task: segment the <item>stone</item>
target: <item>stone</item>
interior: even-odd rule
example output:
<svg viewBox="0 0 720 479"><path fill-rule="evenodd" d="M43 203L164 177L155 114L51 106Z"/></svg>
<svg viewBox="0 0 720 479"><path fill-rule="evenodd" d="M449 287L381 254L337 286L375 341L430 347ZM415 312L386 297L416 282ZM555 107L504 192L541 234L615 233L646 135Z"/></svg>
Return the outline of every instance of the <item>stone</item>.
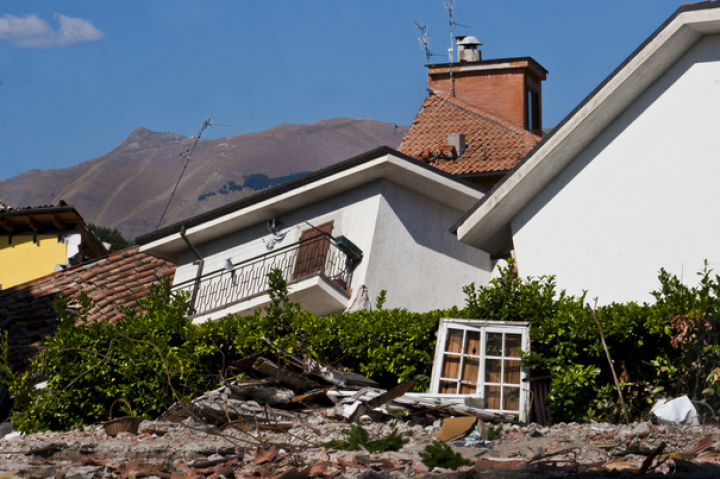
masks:
<svg viewBox="0 0 720 479"><path fill-rule="evenodd" d="M81 466L79 467L74 467L68 471L65 479L97 479L103 476L103 466Z"/></svg>
<svg viewBox="0 0 720 479"><path fill-rule="evenodd" d="M648 436L653 432L651 424L647 422L644 422L639 424L632 429L631 434L641 438L644 438Z"/></svg>
<svg viewBox="0 0 720 479"><path fill-rule="evenodd" d="M610 450L609 453L612 456L621 456L633 454L638 454L640 449L639 440L635 436L630 442L623 444L622 443L617 447Z"/></svg>
<svg viewBox="0 0 720 479"><path fill-rule="evenodd" d="M520 455L525 457L529 461L541 458L545 455L545 449L541 446L535 446L531 445L526 447L521 451Z"/></svg>
<svg viewBox="0 0 720 479"><path fill-rule="evenodd" d="M54 479L57 471L56 467L52 466L31 466L26 468L19 471L20 476L26 479Z"/></svg>

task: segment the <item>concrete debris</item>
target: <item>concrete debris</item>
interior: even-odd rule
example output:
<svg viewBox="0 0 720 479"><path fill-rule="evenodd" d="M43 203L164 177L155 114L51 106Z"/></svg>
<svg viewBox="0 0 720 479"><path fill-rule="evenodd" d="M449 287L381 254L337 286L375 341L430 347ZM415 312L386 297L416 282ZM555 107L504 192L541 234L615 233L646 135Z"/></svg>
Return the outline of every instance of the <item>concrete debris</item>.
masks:
<svg viewBox="0 0 720 479"><path fill-rule="evenodd" d="M22 478L29 479L135 479L156 477L161 479L282 478L394 478L409 477L441 479L508 477L558 477L568 475L580 477L623 477L616 474L638 473L647 461L647 477L717 477L720 472L720 426L679 427L635 423L629 427L604 424L561 424L546 428L501 424L502 438L493 441L494 446L462 447L449 443L453 449L475 464L457 471L427 469L418 454L439 435L444 420L420 415L406 421L386 416L364 427L372 438L386 437L394 430L410 441L400 450L373 454L362 451L343 451L321 446L325 441L347 437L341 432L349 428L349 424L308 411L283 411L282 415L292 417L290 429L284 431L254 430L248 432L230 428L223 431L188 418L184 423L142 421L137 436L123 435L108 437L100 425L64 433L48 432L0 439L0 479ZM651 430L645 437L636 436L632 431L645 432L644 424ZM542 429L542 436L532 435Z"/></svg>
<svg viewBox="0 0 720 479"><path fill-rule="evenodd" d="M158 421L141 421L138 434L122 432L111 438L100 424L69 432L13 433L0 439L0 479L359 479L397 479L409 477L423 479L557 478L567 476L600 478L642 474L646 477L687 478L720 477L720 425L695 425L686 421L654 425L646 421L627 425L560 423L547 428L536 424L520 425L507 417L475 407L481 403L431 394L410 393L414 382L405 383L385 392L364 377L280 353L265 352L233 364L239 375L187 405L175 404ZM430 470L422 459L428 445L441 439L470 463L454 471L437 467Z"/></svg>
<svg viewBox="0 0 720 479"><path fill-rule="evenodd" d="M533 436L539 427L502 424L502 438L472 447L459 446L451 441L450 446L475 465L458 471L428 470L418 454L439 435L444 421L438 418L427 424L429 416L419 416L407 421L388 417L364 426L372 438L386 437L394 430L410 441L399 451L369 454L362 450L346 451L323 447L322 443L334 439L344 440L349 424L308 411L286 412L282 415L292 416L291 427L285 431L225 429L221 431L188 417L183 423L142 421L139 435L107 436L101 426L95 426L64 433L47 432L28 435L17 435L7 440L0 440L0 479L23 478L88 479L157 477L163 479L277 478L284 477L325 478L414 477L449 479L504 477L556 477L567 474L596 477L617 477L618 471L637 473L661 444L666 448L648 464L649 477L706 477L717 477L720 472L720 427L706 426L681 429L665 425L651 426L650 434L641 438L621 427L603 426L600 434L596 425L562 424L546 428L542 436ZM632 425L631 431L640 428L641 423ZM497 477L490 471L504 472Z"/></svg>

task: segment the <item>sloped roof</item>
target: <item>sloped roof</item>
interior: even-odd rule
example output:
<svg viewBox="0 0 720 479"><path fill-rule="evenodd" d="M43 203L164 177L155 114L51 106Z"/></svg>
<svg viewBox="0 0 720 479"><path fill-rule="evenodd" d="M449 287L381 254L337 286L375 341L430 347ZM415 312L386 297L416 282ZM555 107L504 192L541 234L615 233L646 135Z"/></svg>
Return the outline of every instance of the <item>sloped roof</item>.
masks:
<svg viewBox="0 0 720 479"><path fill-rule="evenodd" d="M115 321L122 317L120 307L132 307L138 299L148 295L152 284L163 278L173 276L175 269L175 264L139 252L139 246L132 246L101 259L73 267L0 292L0 328L9 331L9 361L14 370L20 370L29 366L29 360L41 350L46 336L54 332L57 324L57 316L53 309L53 305L58 297L63 296L68 299L70 307L78 308L80 292L85 291L93 302L87 318L93 321Z"/></svg>
<svg viewBox="0 0 720 479"><path fill-rule="evenodd" d="M141 245L141 251L175 262L180 254L189 248L183 237L184 232L191 243L197 246L300 208L332 197L371 182L386 179L441 203L462 210L472 207L484 194L485 190L476 185L383 146L344 161L242 199L139 237L135 241Z"/></svg>
<svg viewBox="0 0 720 479"><path fill-rule="evenodd" d="M61 200L56 204L37 206L12 207L0 201L0 235L11 236L30 234L54 234L66 231L74 231L82 235L81 252L89 259L97 259L107 254L107 250L102 243L102 241L89 231L83 219L74 207Z"/></svg>
<svg viewBox="0 0 720 479"><path fill-rule="evenodd" d="M430 94L424 102L409 131L405 136L398 151L414 158L418 158L426 148L437 149L439 145L446 144L448 133L464 133L466 148L459 160L444 160L432 165L448 173L455 175L489 172L503 172L512 169L525 155L531 151L541 138L524 129L513 125L508 121L462 101L447 94L430 90Z"/></svg>

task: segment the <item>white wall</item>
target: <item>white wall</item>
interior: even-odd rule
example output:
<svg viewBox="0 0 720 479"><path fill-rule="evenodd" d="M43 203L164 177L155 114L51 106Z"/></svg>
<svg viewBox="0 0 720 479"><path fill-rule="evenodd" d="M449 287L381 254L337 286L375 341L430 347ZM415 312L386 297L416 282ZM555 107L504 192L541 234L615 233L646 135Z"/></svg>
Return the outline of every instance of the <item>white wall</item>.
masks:
<svg viewBox="0 0 720 479"><path fill-rule="evenodd" d="M454 209L389 181L384 181L372 248L372 255L368 257L368 272L366 284L372 301L383 289L387 291L386 308L402 307L418 312L464 305L466 299L461 287L473 282L477 285L486 284L490 279L492 267L488 253L461 243L449 231L452 225L463 215L464 211Z"/></svg>
<svg viewBox="0 0 720 479"><path fill-rule="evenodd" d="M363 251L364 257L354 271L351 286L354 298L363 284L367 285L372 299L383 289L388 291L387 308L403 307L417 312L464 305L462 286L470 283L485 284L490 279L491 263L487 253L461 243L448 230L462 216L463 211L452 208L386 180L379 180L277 218L283 222L282 231L288 231L288 235L276 248L298 242L301 230L310 228L303 220L317 225L330 221L334 222L333 236L344 235ZM205 260L205 274L223 269L226 259L230 258L236 263L268 252L261 239L270 237L266 225L262 223L203 245L196 245ZM179 259L174 281L175 285L194 279L197 269L195 258L190 251L184 251Z"/></svg>
<svg viewBox="0 0 720 479"><path fill-rule="evenodd" d="M305 220L316 226L333 220L333 236L344 235L361 249L366 257L370 254L381 190L381 181L376 181L334 197L277 217L282 222L281 231L288 231L287 237L275 246L275 250L299 241L301 231L311 228L303 221ZM262 238L269 238L270 234L264 222L208 243L196 246L205 260L204 274L223 269L226 259L230 258L234 264L272 251L265 248ZM194 279L198 267L192 263L197 258L187 249L180 255L174 281L175 285ZM368 262L363 258L354 271L351 287L355 293L364 281Z"/></svg>
<svg viewBox="0 0 720 479"><path fill-rule="evenodd" d="M67 245L66 260L66 264L68 264L71 257L79 252L79 246L82 241L82 237L80 233L71 232L69 233L63 233L62 239Z"/></svg>
<svg viewBox="0 0 720 479"><path fill-rule="evenodd" d="M520 276L556 275L558 286L576 295L588 289L588 298L599 296L599 303L653 300L648 293L658 287L657 274L661 266L693 284L705 258L711 263L720 262L720 221L716 220L720 207L720 158L717 141L720 124L720 36L711 36L700 41L602 133L512 221L513 238Z"/></svg>

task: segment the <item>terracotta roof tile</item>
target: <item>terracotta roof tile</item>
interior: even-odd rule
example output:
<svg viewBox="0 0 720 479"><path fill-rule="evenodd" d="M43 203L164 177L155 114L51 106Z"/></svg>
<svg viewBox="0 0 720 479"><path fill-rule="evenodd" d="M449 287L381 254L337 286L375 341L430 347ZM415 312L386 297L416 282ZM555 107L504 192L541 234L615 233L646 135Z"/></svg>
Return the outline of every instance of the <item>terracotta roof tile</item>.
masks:
<svg viewBox="0 0 720 479"><path fill-rule="evenodd" d="M139 251L139 246L133 246L103 258L67 269L0 292L0 328L9 331L9 355L11 366L17 371L28 367L31 359L38 351L38 347L28 347L32 343L43 344L45 337L55 331L57 320L53 307L55 300L61 296L66 297L71 305L76 304L82 290L88 293L93 302L87 318L93 321L116 321L122 317L119 307L134 306L135 300L149 294L151 284L165 277L172 277L175 271L175 265L163 260L156 260Z"/></svg>
<svg viewBox="0 0 720 479"><path fill-rule="evenodd" d="M464 133L466 148L459 160L445 159L429 162L434 166L451 174L464 174L484 172L503 172L511 169L542 139L522 128L516 127L506 120L491 114L448 95L431 91L397 151L419 159L425 149L439 150L441 146L447 144L447 136L451 133Z"/></svg>
<svg viewBox="0 0 720 479"><path fill-rule="evenodd" d="M61 199L57 205L53 204L45 205L34 206L14 207L8 205L1 201L0 202L0 214L12 213L21 212L24 210L52 209L57 208L68 207L67 203Z"/></svg>

